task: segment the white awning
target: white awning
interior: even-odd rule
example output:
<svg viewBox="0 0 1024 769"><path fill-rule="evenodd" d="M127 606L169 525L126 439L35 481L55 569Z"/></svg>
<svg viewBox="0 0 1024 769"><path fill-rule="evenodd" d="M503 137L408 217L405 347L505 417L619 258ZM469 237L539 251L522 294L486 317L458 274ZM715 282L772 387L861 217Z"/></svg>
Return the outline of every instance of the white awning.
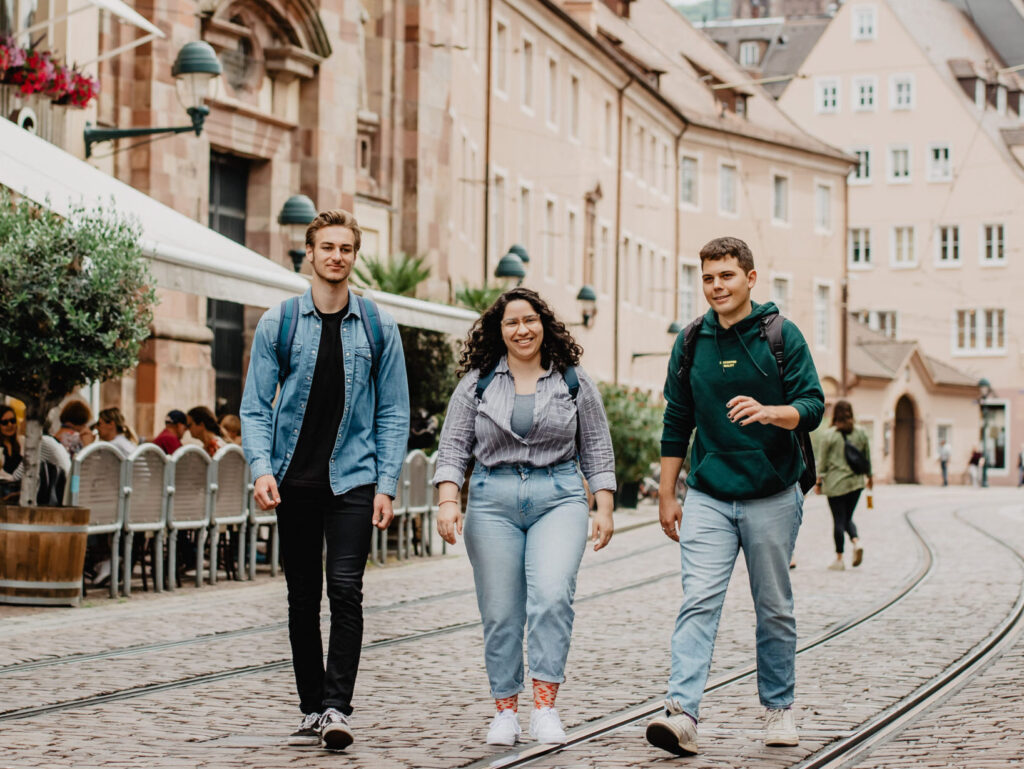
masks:
<svg viewBox="0 0 1024 769"><path fill-rule="evenodd" d="M143 253L151 259L150 269L158 287L266 308L308 289L309 280L218 233L0 117L0 184L65 216L75 206L111 208L134 217L141 224ZM478 315L472 311L374 291L372 296L403 325L463 335Z"/></svg>
<svg viewBox="0 0 1024 769"><path fill-rule="evenodd" d="M121 0L86 0L85 4L54 17L45 20L23 30L19 30L16 35L30 34L92 7L97 7L107 11L123 22L130 24L147 33L147 37L167 37L163 32L131 7Z"/></svg>

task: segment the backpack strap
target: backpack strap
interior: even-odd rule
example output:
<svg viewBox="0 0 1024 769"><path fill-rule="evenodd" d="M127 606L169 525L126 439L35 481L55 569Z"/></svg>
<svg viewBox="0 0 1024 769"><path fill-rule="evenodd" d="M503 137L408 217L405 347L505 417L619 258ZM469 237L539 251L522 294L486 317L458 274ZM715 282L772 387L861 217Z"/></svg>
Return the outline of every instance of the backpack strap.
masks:
<svg viewBox="0 0 1024 769"><path fill-rule="evenodd" d="M299 312L299 297L292 297L280 303L280 317L278 335L277 355L279 370L279 384L284 382L290 373L290 352L297 328Z"/></svg>
<svg viewBox="0 0 1024 769"><path fill-rule="evenodd" d="M785 348L782 333L783 317L777 312L760 317L760 334L769 344L776 362L780 378L784 383L784 360Z"/></svg>
<svg viewBox="0 0 1024 769"><path fill-rule="evenodd" d="M573 401L576 401L580 388L579 378L575 366L569 366L563 374L563 378L569 390L570 395ZM481 375L477 382L476 386L475 397L478 402L482 401L484 392L493 380L497 371L493 369Z"/></svg>
<svg viewBox="0 0 1024 769"><path fill-rule="evenodd" d="M478 402L482 401L484 392L493 380L495 376L496 370L492 369L487 372L481 374L476 384L475 397Z"/></svg>
<svg viewBox="0 0 1024 769"><path fill-rule="evenodd" d="M360 315L364 329L371 351L371 376L375 381L379 367L379 363L383 348L383 334L379 311L375 303L366 297L358 297L361 309Z"/></svg>
<svg viewBox="0 0 1024 769"><path fill-rule="evenodd" d="M704 320L704 316L700 315L688 324L682 332L683 338L683 354L678 374L681 380L685 383L689 383L689 372L694 359L695 349L698 335Z"/></svg>

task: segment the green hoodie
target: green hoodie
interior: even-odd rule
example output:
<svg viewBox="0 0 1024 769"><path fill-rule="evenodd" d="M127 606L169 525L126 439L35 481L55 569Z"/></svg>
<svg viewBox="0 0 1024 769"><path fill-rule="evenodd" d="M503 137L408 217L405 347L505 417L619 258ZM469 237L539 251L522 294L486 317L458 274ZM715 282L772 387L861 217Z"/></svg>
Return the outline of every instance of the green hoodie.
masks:
<svg viewBox="0 0 1024 769"><path fill-rule="evenodd" d="M770 345L761 335L760 318L779 310L770 303L753 305L752 313L731 327L723 329L714 310L708 309L698 334L690 374L689 388L679 377L683 356L684 333L680 331L672 352L664 392L666 401L661 454L667 457L685 457L692 428L697 427L687 484L720 500L755 499L776 494L795 484L803 470L803 461L793 432L779 427L757 423L742 426L729 420L726 403L735 396L746 395L765 405L792 405L800 416L798 430L809 432L819 425L824 411L824 396L809 349L797 325L785 319L782 332L784 347L784 387Z"/></svg>

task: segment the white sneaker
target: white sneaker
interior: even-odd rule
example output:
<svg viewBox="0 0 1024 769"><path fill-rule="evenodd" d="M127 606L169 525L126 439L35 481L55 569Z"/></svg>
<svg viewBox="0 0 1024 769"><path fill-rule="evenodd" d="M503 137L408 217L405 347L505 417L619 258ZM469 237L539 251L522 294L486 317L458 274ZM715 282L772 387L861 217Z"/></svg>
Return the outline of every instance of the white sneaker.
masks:
<svg viewBox="0 0 1024 769"><path fill-rule="evenodd" d="M651 720L647 726L645 734L647 741L652 745L679 756L690 756L698 754L697 737L697 727L693 720L673 701L667 699L665 712Z"/></svg>
<svg viewBox="0 0 1024 769"><path fill-rule="evenodd" d="M354 738L348 717L337 709L328 707L321 716L319 723L322 747L329 750L343 750L353 743Z"/></svg>
<svg viewBox="0 0 1024 769"><path fill-rule="evenodd" d="M550 707L534 708L531 715L529 733L538 743L557 744L566 743L567 737L556 710Z"/></svg>
<svg viewBox="0 0 1024 769"><path fill-rule="evenodd" d="M518 713L511 709L498 710L491 723L486 740L486 744L508 746L515 745L522 732L518 719Z"/></svg>
<svg viewBox="0 0 1024 769"><path fill-rule="evenodd" d="M785 746L790 747L799 745L799 739L792 709L768 709L765 714L766 724L765 746Z"/></svg>
<svg viewBox="0 0 1024 769"><path fill-rule="evenodd" d="M317 746L321 745L320 726L321 713L314 713L305 714L298 728L288 737L288 744L294 746Z"/></svg>

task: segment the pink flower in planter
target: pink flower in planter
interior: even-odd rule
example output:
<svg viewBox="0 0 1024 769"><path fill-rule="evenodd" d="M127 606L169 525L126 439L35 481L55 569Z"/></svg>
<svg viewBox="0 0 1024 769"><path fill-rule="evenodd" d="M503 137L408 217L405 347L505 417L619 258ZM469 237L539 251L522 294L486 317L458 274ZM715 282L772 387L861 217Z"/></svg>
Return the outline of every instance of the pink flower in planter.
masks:
<svg viewBox="0 0 1024 769"><path fill-rule="evenodd" d="M55 64L53 68L53 75L46 85L45 90L46 94L56 101L60 101L70 93L73 85L74 71L65 65Z"/></svg>
<svg viewBox="0 0 1024 769"><path fill-rule="evenodd" d="M13 38L9 37L0 37L0 83L8 82L7 78L8 74L13 74L14 70L24 65L26 57L25 51L14 42Z"/></svg>
<svg viewBox="0 0 1024 769"><path fill-rule="evenodd" d="M72 72L72 81L66 97L62 101L76 107L83 108L99 93L99 82L94 78L79 72Z"/></svg>
<svg viewBox="0 0 1024 769"><path fill-rule="evenodd" d="M17 85L22 94L27 95L43 92L46 88L48 83L52 80L55 66L48 52L31 51L27 55L23 64L20 68L13 70L9 81Z"/></svg>

